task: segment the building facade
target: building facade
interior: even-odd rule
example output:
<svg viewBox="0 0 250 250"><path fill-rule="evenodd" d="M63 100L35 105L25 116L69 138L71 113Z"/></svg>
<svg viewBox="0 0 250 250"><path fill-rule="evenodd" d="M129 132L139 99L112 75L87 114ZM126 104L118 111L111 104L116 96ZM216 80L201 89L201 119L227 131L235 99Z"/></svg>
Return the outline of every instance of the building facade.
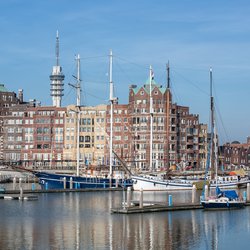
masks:
<svg viewBox="0 0 250 250"><path fill-rule="evenodd" d="M131 154L135 162L135 166L137 170L149 170L150 154L150 90L149 81L142 86L131 85L129 91L129 114L132 137L130 142L135 143ZM153 115L153 119L152 158L152 170L165 169L168 156L167 157L166 151L169 132L168 128L166 126L168 120L170 119L169 114L169 106L168 91L166 88L159 85L153 80L152 83Z"/></svg>
<svg viewBox="0 0 250 250"><path fill-rule="evenodd" d="M99 167L108 167L110 160L110 134L111 122L110 105L100 105L93 107L77 106L59 107L52 106L37 107L34 103L18 104L18 97L15 106L8 107L8 113L4 119L3 159L7 162L20 162L25 167L35 169L56 169L65 168L75 170L77 158L77 143L79 143L79 149L80 168L89 170L92 166ZM207 125L200 124L198 115L190 114L189 107L180 106L172 102L171 88L157 84L153 79L152 84L152 113L153 118L152 171L167 170L173 165L180 169L204 169L206 165L207 145ZM117 156L133 169L138 171L149 170L150 154L150 92L149 80L143 86L131 85L129 91L129 104L114 103L113 110L113 150ZM119 160L114 156L113 165L120 165Z"/></svg>
<svg viewBox="0 0 250 250"><path fill-rule="evenodd" d="M191 168L195 169L204 168L204 161L206 161L205 153L207 148L206 143L206 138L204 134L207 132L205 127L202 127L199 122L199 115L194 115L189 113L189 108L172 103L172 97L170 89L158 84L153 79L152 84L153 114L153 170L165 170L174 165L182 169ZM135 85L131 85L129 92L129 115L131 123L130 125L132 134L131 141L135 144L134 149L131 153L134 157L136 168L140 170L149 170L150 144L150 116L149 112L150 106L149 80L145 85L138 87Z"/></svg>
<svg viewBox="0 0 250 250"><path fill-rule="evenodd" d="M250 138L248 137L246 143L241 143L237 141L235 141L231 143L225 143L221 148L221 155L224 157L221 157L221 165L226 169L233 169L236 167L234 166L241 167L250 166Z"/></svg>
<svg viewBox="0 0 250 250"><path fill-rule="evenodd" d="M3 139L4 134L3 127L4 117L9 115L9 111L11 107L23 102L23 91L21 90L19 90L19 96L16 95L16 93L8 91L5 87L4 84L0 84L0 162L4 161L3 149L4 144L3 143L4 137Z"/></svg>
<svg viewBox="0 0 250 250"><path fill-rule="evenodd" d="M134 144L132 139L131 126L131 119L129 115L128 108L128 104L121 104L115 103L113 107L113 150L117 156L129 166L133 165L133 157L131 153L134 149ZM107 165L109 165L110 159L110 143L111 121L111 113L110 111L111 107L109 104L107 107L106 130L106 134L105 157L105 161ZM120 163L116 156L113 159L113 165L115 166L120 165Z"/></svg>
<svg viewBox="0 0 250 250"><path fill-rule="evenodd" d="M107 105L100 105L93 107L87 107L81 106L79 112L79 108L73 105L67 107L67 110L65 118L65 142L63 154L67 165L73 168L76 166L77 156L77 142L79 139L79 154L80 168L89 168L92 166L98 166L105 165L106 161L104 152L105 150L107 136L106 135L106 121ZM77 120L78 114L80 119L79 124L79 137L77 141L78 119Z"/></svg>
<svg viewBox="0 0 250 250"><path fill-rule="evenodd" d="M64 117L66 109L64 108L48 107L35 107L28 105L17 105L10 108L9 116L5 116L4 123L4 147L3 154L5 163L10 165L15 162L19 162L19 164L26 168L38 169L57 168L61 168L63 159L64 133Z"/></svg>

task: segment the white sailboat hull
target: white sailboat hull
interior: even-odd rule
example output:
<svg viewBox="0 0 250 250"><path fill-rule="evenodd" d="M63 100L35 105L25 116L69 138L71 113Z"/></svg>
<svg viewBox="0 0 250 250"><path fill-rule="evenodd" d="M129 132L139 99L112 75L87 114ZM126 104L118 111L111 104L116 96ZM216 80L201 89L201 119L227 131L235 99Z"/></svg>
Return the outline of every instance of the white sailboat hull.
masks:
<svg viewBox="0 0 250 250"><path fill-rule="evenodd" d="M193 186L193 184L191 181L181 180L164 180L160 178L156 178L148 176L132 176L133 184L133 189L136 191L138 191L142 189L145 191L157 191L176 190L191 190Z"/></svg>

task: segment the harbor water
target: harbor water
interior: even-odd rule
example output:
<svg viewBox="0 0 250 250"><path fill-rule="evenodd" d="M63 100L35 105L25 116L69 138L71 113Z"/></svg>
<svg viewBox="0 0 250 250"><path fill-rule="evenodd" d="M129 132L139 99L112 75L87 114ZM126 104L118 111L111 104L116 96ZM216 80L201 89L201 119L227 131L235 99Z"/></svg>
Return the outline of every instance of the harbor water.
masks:
<svg viewBox="0 0 250 250"><path fill-rule="evenodd" d="M250 224L250 207L238 210L211 211L197 210L149 213L124 215L125 214L111 214L111 208L120 206L127 195L122 190L113 192L90 192L68 193L40 193L37 201L0 200L0 249L68 249L142 249L240 249L247 248L249 244ZM166 201L170 193L173 198L173 202L190 202L192 193L188 191L178 192L144 192L144 200ZM139 199L139 192L132 192L132 199ZM199 193L196 198L199 199Z"/></svg>

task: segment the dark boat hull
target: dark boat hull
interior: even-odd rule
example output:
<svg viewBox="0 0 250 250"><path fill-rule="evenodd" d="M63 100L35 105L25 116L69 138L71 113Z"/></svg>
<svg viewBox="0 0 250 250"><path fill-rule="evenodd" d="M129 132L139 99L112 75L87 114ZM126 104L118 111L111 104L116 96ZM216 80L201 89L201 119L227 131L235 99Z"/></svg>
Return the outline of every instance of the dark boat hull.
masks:
<svg viewBox="0 0 250 250"><path fill-rule="evenodd" d="M87 177L70 175L62 174L55 174L44 172L37 172L33 174L39 179L39 185L40 183L42 189L64 189L64 188L68 189L71 187L75 189L83 189L87 188L92 189L98 188L98 189L102 188L117 187L122 187L126 188L132 186L132 180L130 179L118 179L112 178L111 183L112 183L110 186L110 180L109 178Z"/></svg>
<svg viewBox="0 0 250 250"><path fill-rule="evenodd" d="M237 201L221 202L216 202L206 201L202 201L201 203L204 209L233 209L244 208L244 206L245 202L241 201Z"/></svg>

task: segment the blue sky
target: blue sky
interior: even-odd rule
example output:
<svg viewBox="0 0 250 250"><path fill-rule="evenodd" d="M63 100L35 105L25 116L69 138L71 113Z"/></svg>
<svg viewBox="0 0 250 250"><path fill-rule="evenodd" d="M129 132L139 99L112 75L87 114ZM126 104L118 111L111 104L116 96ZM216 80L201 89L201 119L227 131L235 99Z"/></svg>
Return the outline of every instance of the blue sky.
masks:
<svg viewBox="0 0 250 250"><path fill-rule="evenodd" d="M55 43L56 29L60 32L60 61L65 77L65 88L63 100L63 105L75 103L75 93L67 84L74 81L72 76L75 72L75 64L74 57L78 52L81 57L81 71L83 83L83 91L82 104L87 105L95 105L108 102L108 58L109 50L113 49L114 59L114 67L113 76L115 87L115 92L121 103L128 103L128 89L130 84L142 85L148 78L149 64L153 67L156 82L164 85L166 81L166 63L170 60L171 72L171 81L174 99L178 104L191 107L189 112L200 115L200 122L209 123L209 68L213 67L213 72L216 107L218 111L219 129L221 142L237 140L244 142L250 134L250 118L248 108L250 104L250 5L248 1L219 0L205 1L192 0L172 1L168 0L160 1L135 0L119 1L45 0L41 1L27 0L0 0L0 82L5 84L8 90L17 92L21 87L24 91L25 100L35 98L41 101L43 105L51 105L49 75L55 62Z"/></svg>

